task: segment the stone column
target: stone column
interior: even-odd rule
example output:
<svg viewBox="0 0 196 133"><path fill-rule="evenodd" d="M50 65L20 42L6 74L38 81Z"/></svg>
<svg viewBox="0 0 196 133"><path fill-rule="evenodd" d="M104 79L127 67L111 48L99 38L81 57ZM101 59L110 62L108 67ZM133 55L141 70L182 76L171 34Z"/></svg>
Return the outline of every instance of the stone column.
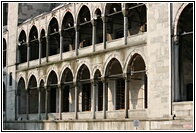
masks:
<svg viewBox="0 0 196 133"><path fill-rule="evenodd" d="M96 89L96 85L95 80L93 80L91 81L92 85L93 89L92 87L93 93L93 103L92 107L93 119L95 119L95 110L96 100L95 93Z"/></svg>
<svg viewBox="0 0 196 133"><path fill-rule="evenodd" d="M79 84L75 83L75 118L77 121L78 117L77 113L78 111L78 85Z"/></svg>
<svg viewBox="0 0 196 133"><path fill-rule="evenodd" d="M174 53L175 55L174 54L175 59L174 60L176 68L175 66L174 70L175 68L175 86L174 84L175 88L174 90L175 92L174 91L175 96L174 100L177 101L181 100L180 99L180 89L179 82L180 78L179 71L179 44L175 44L177 45L174 45L175 49Z"/></svg>
<svg viewBox="0 0 196 133"><path fill-rule="evenodd" d="M76 34L75 35L75 56L78 56L78 52L79 40L79 26L77 24L75 27Z"/></svg>
<svg viewBox="0 0 196 133"><path fill-rule="evenodd" d="M45 112L46 120L48 120L48 93L49 89L47 85L45 88Z"/></svg>
<svg viewBox="0 0 196 133"><path fill-rule="evenodd" d="M130 76L126 75L124 78L125 82L125 118L128 118L128 114L129 102L129 87L128 84L129 86L129 81L128 77Z"/></svg>
<svg viewBox="0 0 196 133"><path fill-rule="evenodd" d="M29 67L30 54L30 43L28 41L27 45L28 43L27 48L27 67Z"/></svg>
<svg viewBox="0 0 196 133"><path fill-rule="evenodd" d="M127 41L128 29L128 9L126 9L122 12L124 16L124 44L127 45Z"/></svg>
<svg viewBox="0 0 196 133"><path fill-rule="evenodd" d="M38 90L38 119L41 120L41 87L39 87Z"/></svg>
<svg viewBox="0 0 196 133"><path fill-rule="evenodd" d="M62 60L63 47L63 35L62 31L59 30L60 38L60 60Z"/></svg>
<svg viewBox="0 0 196 133"><path fill-rule="evenodd" d="M96 28L97 22L98 21L94 20L92 22L93 27L92 36L92 42L93 48L93 52L95 52L95 48L96 40Z"/></svg>
<svg viewBox="0 0 196 133"><path fill-rule="evenodd" d="M62 98L61 89L61 84L58 84L59 94L59 120L62 120L62 113L61 115L62 111L61 109L62 105L62 100L61 96Z"/></svg>
<svg viewBox="0 0 196 133"><path fill-rule="evenodd" d="M46 34L46 62L48 62L49 50L49 38L51 37Z"/></svg>
<svg viewBox="0 0 196 133"><path fill-rule="evenodd" d="M107 90L106 79L104 78L102 78L103 86L103 119L106 119L106 88Z"/></svg>
<svg viewBox="0 0 196 133"><path fill-rule="evenodd" d="M107 17L103 17L102 19L103 23L103 41L104 49L106 49L106 45L107 37L106 39L107 31L107 20L108 18Z"/></svg>
<svg viewBox="0 0 196 133"><path fill-rule="evenodd" d="M39 41L38 45L39 43L39 64L41 64L41 60L42 50L42 44L40 39L39 37L38 43Z"/></svg>
<svg viewBox="0 0 196 133"><path fill-rule="evenodd" d="M18 113L19 109L19 97L18 90L16 90L16 102L15 100L16 107L15 116L15 120L19 119L18 118L18 115L19 111Z"/></svg>
<svg viewBox="0 0 196 133"><path fill-rule="evenodd" d="M26 101L27 99L26 104L26 119L29 120L29 88L27 88L26 95Z"/></svg>

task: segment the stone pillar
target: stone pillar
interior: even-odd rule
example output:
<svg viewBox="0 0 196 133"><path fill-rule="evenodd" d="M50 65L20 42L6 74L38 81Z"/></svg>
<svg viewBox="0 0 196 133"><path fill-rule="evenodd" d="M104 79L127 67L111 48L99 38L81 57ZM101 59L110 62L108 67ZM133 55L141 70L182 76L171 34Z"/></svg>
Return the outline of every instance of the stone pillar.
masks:
<svg viewBox="0 0 196 133"><path fill-rule="evenodd" d="M102 18L103 22L103 41L104 49L106 49L106 44L107 38L106 40L107 30L107 17L104 17Z"/></svg>
<svg viewBox="0 0 196 133"><path fill-rule="evenodd" d="M27 88L26 95L26 101L27 99L26 104L26 119L29 120L29 88Z"/></svg>
<svg viewBox="0 0 196 133"><path fill-rule="evenodd" d="M38 119L41 120L41 87L39 87L38 90Z"/></svg>
<svg viewBox="0 0 196 133"><path fill-rule="evenodd" d="M61 89L61 84L58 84L59 94L59 120L62 120L62 116L61 112L62 114L62 108L61 110L62 104L62 100L61 96L62 98Z"/></svg>
<svg viewBox="0 0 196 133"><path fill-rule="evenodd" d="M128 31L128 9L126 9L123 11L124 19L124 44L127 45L127 41Z"/></svg>
<svg viewBox="0 0 196 133"><path fill-rule="evenodd" d="M92 38L93 52L95 52L95 48L96 40L96 28L97 22L98 21L94 20L92 22L93 25Z"/></svg>
<svg viewBox="0 0 196 133"><path fill-rule="evenodd" d="M79 84L75 83L75 118L77 121L78 117L77 113L78 111L78 85Z"/></svg>
<svg viewBox="0 0 196 133"><path fill-rule="evenodd" d="M39 41L38 45L39 43L39 64L41 64L41 60L42 50L42 44L40 39L40 37L38 41Z"/></svg>
<svg viewBox="0 0 196 133"><path fill-rule="evenodd" d="M79 25L75 26L75 32L76 30L75 39L75 56L78 56L78 52L79 40L79 26L77 26Z"/></svg>
<svg viewBox="0 0 196 133"><path fill-rule="evenodd" d="M93 80L91 81L92 85L93 89L92 87L93 93L93 103L92 107L93 119L95 119L95 110L96 100L95 93L96 89L96 85L95 80Z"/></svg>
<svg viewBox="0 0 196 133"><path fill-rule="evenodd" d="M48 120L48 93L49 89L47 85L45 88L45 112L46 120Z"/></svg>
<svg viewBox="0 0 196 133"><path fill-rule="evenodd" d="M127 75L124 77L125 81L125 118L128 118L128 114L129 104L129 87L128 84L129 86L129 81L128 77L130 76Z"/></svg>
<svg viewBox="0 0 196 133"><path fill-rule="evenodd" d="M17 89L16 92L16 99L15 104L16 108L15 115L15 120L19 119L18 118L19 110L19 95Z"/></svg>
<svg viewBox="0 0 196 133"><path fill-rule="evenodd" d="M30 43L26 43L28 44L27 47L27 66L29 67L30 54Z"/></svg>
<svg viewBox="0 0 196 133"><path fill-rule="evenodd" d="M63 47L63 35L62 31L59 31L60 37L60 60L62 60Z"/></svg>
<svg viewBox="0 0 196 133"><path fill-rule="evenodd" d="M103 86L103 119L106 119L106 88L107 90L106 79L104 78L102 78Z"/></svg>
<svg viewBox="0 0 196 133"><path fill-rule="evenodd" d="M174 67L175 71L175 86L174 84L175 87L174 92L175 90L174 94L175 92L175 98L174 99L175 101L179 101L180 99L180 89L179 82L180 78L179 71L179 44L176 44L175 47L174 55L175 53L174 57L176 58L174 59L175 65L175 69Z"/></svg>
<svg viewBox="0 0 196 133"><path fill-rule="evenodd" d="M51 37L46 34L46 62L48 62L49 50L49 38Z"/></svg>

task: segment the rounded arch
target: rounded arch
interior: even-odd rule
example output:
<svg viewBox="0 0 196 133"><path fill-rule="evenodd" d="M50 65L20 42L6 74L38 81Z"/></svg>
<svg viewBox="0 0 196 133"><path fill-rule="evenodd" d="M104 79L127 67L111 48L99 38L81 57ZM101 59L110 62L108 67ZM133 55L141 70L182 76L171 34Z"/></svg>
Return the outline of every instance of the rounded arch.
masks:
<svg viewBox="0 0 196 133"><path fill-rule="evenodd" d="M25 43L27 40L26 36L26 32L22 29L20 32L18 39L19 43Z"/></svg>
<svg viewBox="0 0 196 133"><path fill-rule="evenodd" d="M90 73L90 78L92 78L92 71L90 66L91 66L88 62L84 61L81 61L78 66L76 70L76 73L74 78L75 82L77 79L77 75L79 71L79 69L80 69L82 65L86 65Z"/></svg>
<svg viewBox="0 0 196 133"><path fill-rule="evenodd" d="M94 8L91 15L93 18L94 19L95 19L94 15L96 14L100 14L101 16L99 17L102 17L103 11L100 5L99 5L95 7Z"/></svg>
<svg viewBox="0 0 196 133"><path fill-rule="evenodd" d="M131 74L131 71L139 71L146 70L146 66L144 60L141 55L136 53L136 54L133 55L128 64L129 64L127 69L127 73Z"/></svg>
<svg viewBox="0 0 196 133"><path fill-rule="evenodd" d="M19 35L18 42L19 57L19 60L18 58L19 63L23 63L27 61L27 41L26 43L27 39L26 34L24 30L22 30Z"/></svg>
<svg viewBox="0 0 196 133"><path fill-rule="evenodd" d="M35 76L33 75L31 75L28 82L28 86L27 89L35 88L39 87L37 85L37 80Z"/></svg>
<svg viewBox="0 0 196 133"><path fill-rule="evenodd" d="M22 77L24 76L20 76L18 79L17 86L17 91L19 89L19 85L22 83L23 84L24 82L24 86L25 90L27 89L26 85L26 81L23 79L26 79Z"/></svg>
<svg viewBox="0 0 196 133"><path fill-rule="evenodd" d="M106 3L104 10L104 16L105 16L113 12L114 10L115 12L118 11L122 10L122 6L121 3ZM114 9L115 8L117 9ZM112 10L113 10L113 11L112 12Z"/></svg>
<svg viewBox="0 0 196 133"><path fill-rule="evenodd" d="M82 21L80 21L79 17L80 15L81 19L85 17L84 16L86 16L88 21L92 20L91 19L91 15L90 11L91 13L90 9L87 4L81 4L79 8L78 9L76 17L76 24L82 23ZM89 10L85 12L84 13L85 10ZM84 12L83 16L82 14L82 12ZM84 21L84 20L83 19L83 21Z"/></svg>
<svg viewBox="0 0 196 133"><path fill-rule="evenodd" d="M123 71L122 66L118 59L114 58L112 58L107 65L104 75L106 76L104 77L109 77L110 75L114 75L123 74L123 73L122 69Z"/></svg>
<svg viewBox="0 0 196 133"><path fill-rule="evenodd" d="M103 70L102 72L101 66L96 66L93 68L92 75L93 73L93 77L95 77L95 74L97 70L99 71L102 76L103 74Z"/></svg>
<svg viewBox="0 0 196 133"><path fill-rule="evenodd" d="M180 7L175 16L173 25L174 29L173 27L174 31L174 34L176 35L180 34L178 32L178 21L180 17L180 16L184 9L189 3L183 3ZM175 41L177 41L177 36L174 37Z"/></svg>
<svg viewBox="0 0 196 133"><path fill-rule="evenodd" d="M68 11L64 14L61 27L62 30L67 28L75 26L74 25L74 21L75 23L74 18L72 12Z"/></svg>
<svg viewBox="0 0 196 133"><path fill-rule="evenodd" d="M89 68L86 64L82 64L79 68L78 66L78 70L76 76L76 81L82 79L91 79L91 73Z"/></svg>
<svg viewBox="0 0 196 133"><path fill-rule="evenodd" d="M46 34L45 29L42 28L40 33L40 37L41 49L41 58L46 57Z"/></svg>
<svg viewBox="0 0 196 133"><path fill-rule="evenodd" d="M121 68L124 68L120 58L119 55L115 54L113 54L109 56L105 62L105 63L103 67L103 74L105 77L107 67L110 61L114 58L117 60L118 60L118 61L120 64Z"/></svg>
<svg viewBox="0 0 196 133"><path fill-rule="evenodd" d="M53 70L51 70L48 75L47 78L46 84L48 85L53 84L58 84L59 79L56 72Z"/></svg>
<svg viewBox="0 0 196 133"><path fill-rule="evenodd" d="M144 53L138 50L133 50L128 56L125 62L125 66L123 71L125 72L123 73L127 73L128 67L129 64L134 55L140 55L143 59L145 63L146 67L145 69L147 70L148 66L147 68L147 62L146 64L147 60L144 54Z"/></svg>
<svg viewBox="0 0 196 133"><path fill-rule="evenodd" d="M65 68L61 76L61 82L60 80L61 83L66 82L74 81L73 80L73 74L70 68L66 67L68 68Z"/></svg>
<svg viewBox="0 0 196 133"><path fill-rule="evenodd" d="M17 95L19 98L18 103L17 103L19 108L18 112L20 113L18 114L25 114L26 112L26 103L27 105L26 100L26 93L27 89L26 91L25 81L23 77L20 77L19 81L18 82L17 91Z"/></svg>
<svg viewBox="0 0 196 133"><path fill-rule="evenodd" d="M59 25L58 20L54 17L52 17L48 26L48 44L49 48L48 55L50 56L55 55L60 53L60 38L59 29Z"/></svg>
<svg viewBox="0 0 196 133"><path fill-rule="evenodd" d="M48 30L47 30L48 36L50 33L53 33L57 31L59 31L59 27L61 27L59 25L58 19L56 18L56 16L52 16L49 21L48 21L49 23L48 23ZM56 30L54 31L54 28L56 28ZM51 27L50 29L49 27ZM52 29L53 28L53 29Z"/></svg>
<svg viewBox="0 0 196 133"><path fill-rule="evenodd" d="M38 31L36 26L34 25L32 25L30 29L29 36L29 41L33 40L37 38L38 38Z"/></svg>

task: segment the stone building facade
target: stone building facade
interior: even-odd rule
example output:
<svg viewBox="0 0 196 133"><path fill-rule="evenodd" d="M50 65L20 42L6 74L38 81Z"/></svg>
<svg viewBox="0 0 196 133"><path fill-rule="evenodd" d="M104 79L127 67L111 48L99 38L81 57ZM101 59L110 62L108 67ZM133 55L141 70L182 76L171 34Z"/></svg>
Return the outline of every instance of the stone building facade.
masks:
<svg viewBox="0 0 196 133"><path fill-rule="evenodd" d="M38 3L8 3L4 16L8 19L2 36L3 48L3 106L4 120L3 118L4 129L49 130L134 130L133 120L140 120L139 130L181 129L193 129L193 115L193 39L193 19L194 3L60 3L56 4Z"/></svg>

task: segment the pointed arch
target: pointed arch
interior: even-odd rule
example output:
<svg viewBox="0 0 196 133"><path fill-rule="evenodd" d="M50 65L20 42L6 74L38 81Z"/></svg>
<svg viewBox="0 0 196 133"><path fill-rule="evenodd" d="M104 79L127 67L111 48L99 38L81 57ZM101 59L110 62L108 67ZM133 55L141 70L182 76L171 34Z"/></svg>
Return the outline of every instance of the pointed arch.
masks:
<svg viewBox="0 0 196 133"><path fill-rule="evenodd" d="M18 42L19 40L18 44L19 58L19 63L22 63L27 62L27 44L26 40L27 40L25 31L23 30L22 30L19 35L19 37Z"/></svg>
<svg viewBox="0 0 196 133"><path fill-rule="evenodd" d="M18 82L17 92L18 98L19 96L18 103L19 111L18 109L19 114L26 114L26 104L27 106L26 99L26 92L25 85L25 81L23 77L21 77Z"/></svg>

